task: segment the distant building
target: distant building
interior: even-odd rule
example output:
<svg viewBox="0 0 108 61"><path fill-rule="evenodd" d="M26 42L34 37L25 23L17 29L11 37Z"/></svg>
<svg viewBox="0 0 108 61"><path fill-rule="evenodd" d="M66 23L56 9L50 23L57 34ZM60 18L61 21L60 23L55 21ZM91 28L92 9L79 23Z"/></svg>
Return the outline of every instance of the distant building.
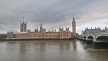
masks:
<svg viewBox="0 0 108 61"><path fill-rule="evenodd" d="M42 24L41 22L40 29L39 31L38 28L34 30L34 32L29 31L31 30L27 30L27 21L25 24L24 20L22 23L20 20L20 33L13 34L15 33L11 32L8 32L7 35L8 35L7 39L13 39L11 38L18 39L23 39L27 38L25 39L34 38L38 38L36 39L41 38L52 38L57 39L55 38L60 39L66 39L75 38L76 36L76 23L74 18L73 17L72 26L72 31L74 32L69 31L69 27L68 27L64 30L63 28L59 28L59 31L54 30L50 31L46 31L46 29L44 29Z"/></svg>
<svg viewBox="0 0 108 61"><path fill-rule="evenodd" d="M108 32L108 27L105 27L105 29L103 29L103 32Z"/></svg>
<svg viewBox="0 0 108 61"><path fill-rule="evenodd" d="M82 35L85 35L94 33L107 32L108 32L108 28L106 26L105 29L101 30L100 27L96 28L98 27L92 28L91 26L91 29L88 29L88 26L83 32L82 30Z"/></svg>
<svg viewBox="0 0 108 61"><path fill-rule="evenodd" d="M7 36L7 34L0 34L0 40L1 42L2 40L1 39L5 39Z"/></svg>
<svg viewBox="0 0 108 61"><path fill-rule="evenodd" d="M7 38L15 38L15 34L17 32L14 30L9 30L7 33Z"/></svg>

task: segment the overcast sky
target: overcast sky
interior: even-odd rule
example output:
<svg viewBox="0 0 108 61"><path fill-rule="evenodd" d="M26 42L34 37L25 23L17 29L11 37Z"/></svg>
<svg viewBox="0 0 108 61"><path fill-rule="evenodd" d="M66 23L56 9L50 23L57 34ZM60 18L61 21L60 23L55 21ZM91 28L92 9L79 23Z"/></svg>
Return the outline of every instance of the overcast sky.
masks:
<svg viewBox="0 0 108 61"><path fill-rule="evenodd" d="M24 17L25 17L25 21L29 22L28 23L28 29L31 29L32 31L36 28L39 27L41 22L43 23L43 27L47 29L48 30L58 30L59 27L70 27L70 32L72 27L71 25L72 19L74 15L77 25L77 32L79 33L87 27L91 28L91 27L95 28L96 27L101 27L103 29L106 25L108 28L108 0L0 0L0 33L6 33L8 29L9 30L17 30L19 33L19 25L20 21L24 20L21 18Z"/></svg>

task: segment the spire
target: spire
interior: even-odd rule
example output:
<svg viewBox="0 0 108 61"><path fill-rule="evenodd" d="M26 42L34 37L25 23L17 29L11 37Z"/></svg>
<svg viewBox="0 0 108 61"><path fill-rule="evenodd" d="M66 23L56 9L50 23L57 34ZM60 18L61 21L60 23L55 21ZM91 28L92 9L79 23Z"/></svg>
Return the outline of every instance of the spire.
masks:
<svg viewBox="0 0 108 61"><path fill-rule="evenodd" d="M72 24L75 25L76 25L75 18L73 16L73 19Z"/></svg>
<svg viewBox="0 0 108 61"><path fill-rule="evenodd" d="M40 32L43 32L42 21L40 27Z"/></svg>
<svg viewBox="0 0 108 61"><path fill-rule="evenodd" d="M76 38L76 24L74 16L73 18L72 25L73 37L74 38Z"/></svg>
<svg viewBox="0 0 108 61"><path fill-rule="evenodd" d="M23 21L24 24L24 17L22 17Z"/></svg>
<svg viewBox="0 0 108 61"><path fill-rule="evenodd" d="M41 23L41 28L42 26L42 21Z"/></svg>
<svg viewBox="0 0 108 61"><path fill-rule="evenodd" d="M35 31L36 32L37 32L36 28Z"/></svg>
<svg viewBox="0 0 108 61"><path fill-rule="evenodd" d="M73 22L75 22L74 16L73 18Z"/></svg>

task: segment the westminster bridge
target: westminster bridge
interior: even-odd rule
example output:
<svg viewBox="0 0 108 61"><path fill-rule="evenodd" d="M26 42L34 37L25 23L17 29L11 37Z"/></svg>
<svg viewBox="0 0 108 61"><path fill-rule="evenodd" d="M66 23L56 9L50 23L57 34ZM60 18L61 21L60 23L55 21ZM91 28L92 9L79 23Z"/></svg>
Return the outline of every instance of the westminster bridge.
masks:
<svg viewBox="0 0 108 61"><path fill-rule="evenodd" d="M101 32L99 33L94 33L83 35L82 38L79 38L83 41L88 43L86 44L92 44L95 48L100 47L104 45L104 46L108 47L108 32Z"/></svg>

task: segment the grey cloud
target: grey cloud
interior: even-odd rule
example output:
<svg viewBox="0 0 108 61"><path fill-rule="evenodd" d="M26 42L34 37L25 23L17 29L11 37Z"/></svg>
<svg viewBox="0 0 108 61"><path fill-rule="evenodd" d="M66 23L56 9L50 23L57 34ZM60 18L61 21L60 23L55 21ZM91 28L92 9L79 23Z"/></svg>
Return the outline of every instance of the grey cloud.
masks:
<svg viewBox="0 0 108 61"><path fill-rule="evenodd" d="M44 0L46 1L42 0L0 0L0 27L2 30L0 31L6 31L12 29L18 30L19 28L19 23L22 19L22 17L25 17L25 21L29 22L28 23L28 29L33 29L40 26L39 25L42 21L44 25L44 26L49 29L57 29L57 27L63 27L67 26L71 27L71 23L73 16L75 16L77 24L79 25L77 25L80 29L82 24L83 25L98 19L107 19L108 15L107 16L108 12L108 10L107 5L108 7L107 0ZM52 27L49 27L50 26ZM81 32L81 29L80 30ZM79 33L79 30L78 31Z"/></svg>

